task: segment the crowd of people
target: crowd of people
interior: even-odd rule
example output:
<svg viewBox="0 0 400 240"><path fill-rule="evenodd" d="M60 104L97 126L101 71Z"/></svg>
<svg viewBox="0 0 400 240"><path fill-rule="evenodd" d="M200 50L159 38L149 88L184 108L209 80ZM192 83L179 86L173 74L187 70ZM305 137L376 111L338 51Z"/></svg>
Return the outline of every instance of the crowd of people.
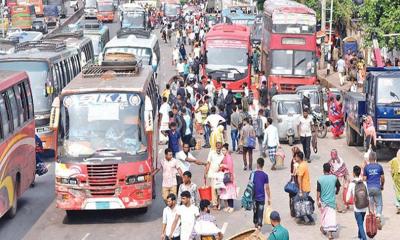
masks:
<svg viewBox="0 0 400 240"><path fill-rule="evenodd" d="M162 239L193 239L197 236L204 235L204 225L209 229L208 235L212 235L217 239L222 239L223 235L216 222L215 217L211 215L211 210L231 213L239 208L235 204L240 197L237 191L239 185L234 168L233 154L238 154L243 160L243 171L249 171L249 180L252 184L253 223L255 228L261 229L265 221L265 208L271 205L270 178L264 169L267 156L271 163L271 171L278 170L277 157L281 148L278 131L269 115L270 97L277 93L272 88L268 89L265 73L258 70L258 63L253 66L260 83L257 89L257 99L251 96L249 86L243 83L243 93L235 94L219 79L212 81L212 77L200 74L202 59L200 52L202 41L209 27L203 14L188 14L175 24L166 23L161 32L165 43L176 43L173 48L171 63L177 73L166 85L161 95L162 103L160 110L160 141L167 144L161 164L163 171L162 196L166 204L163 214ZM343 214L350 210L350 205L354 205L353 210L358 229L358 239L367 239L364 224L365 214L375 214L379 227L383 226L382 211L382 193L385 181L383 168L376 160L376 153L370 149L363 164L353 166L352 177L344 160L336 149L332 149L330 160L322 165L322 172L315 187L311 186L309 165L311 161L311 140L313 128L313 120L309 113L310 109L306 107L297 124L302 149L293 146L290 167L291 182L296 186L298 192L289 192L289 206L291 215L298 224L315 225L314 214L315 204L320 211L320 231L330 239L334 239L334 234L338 229L337 214ZM340 96L329 96L328 108L333 136L337 138L343 134L344 125L342 104ZM353 67L361 69L362 58L350 52L342 58L333 54L335 70L341 74L341 83L345 75L352 76ZM211 199L202 199L199 195L199 185L192 181L191 164L204 166L204 185L211 186ZM273 229L268 239L279 240L289 239L289 232L280 223L281 219L278 212L274 211L269 216ZM396 188L396 205L400 211L400 150L396 158L390 162L391 172ZM196 159L190 152L202 149L208 150L207 161ZM353 80L361 84L364 76L359 70ZM259 61L259 49L255 49L253 63ZM306 211L302 213L298 206L306 206ZM314 200L311 196L312 191L318 192Z"/></svg>

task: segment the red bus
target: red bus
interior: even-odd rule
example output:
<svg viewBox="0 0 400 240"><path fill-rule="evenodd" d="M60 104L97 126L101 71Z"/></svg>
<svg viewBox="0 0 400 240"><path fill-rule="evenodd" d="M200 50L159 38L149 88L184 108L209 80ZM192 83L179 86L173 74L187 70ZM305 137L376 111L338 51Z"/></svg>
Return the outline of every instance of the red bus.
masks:
<svg viewBox="0 0 400 240"><path fill-rule="evenodd" d="M6 6L9 7L16 6L17 4L17 0L7 0L6 2Z"/></svg>
<svg viewBox="0 0 400 240"><path fill-rule="evenodd" d="M222 83L226 83L228 88L235 92L243 91L242 85L246 82L249 87L251 86L251 60L252 48L250 38L250 28L244 25L232 24L223 23L223 24L214 25L206 35L203 48L204 58L203 74L211 77L215 86L217 86L216 79L220 78Z"/></svg>
<svg viewBox="0 0 400 240"><path fill-rule="evenodd" d="M43 0L28 0L28 3L30 3L34 5L35 9L35 13L37 17L42 17L44 16L43 7L44 9Z"/></svg>
<svg viewBox="0 0 400 240"><path fill-rule="evenodd" d="M98 0L97 3L97 12L96 16L98 21L105 22L113 22L114 18L114 8L113 1L111 0Z"/></svg>
<svg viewBox="0 0 400 240"><path fill-rule="evenodd" d="M155 196L155 189L154 176L157 171L157 148L158 138L157 124L152 124L158 122L158 106L157 101L158 91L152 71L151 66L138 67L137 65L123 66L100 66L94 65L87 68L64 88L59 98L54 99L51 123L54 129L59 129L59 142L63 144L63 149L57 159L55 175L56 207L66 210L68 217L76 210L90 210L113 209L140 208L146 211Z"/></svg>
<svg viewBox="0 0 400 240"><path fill-rule="evenodd" d="M279 93L294 93L297 86L314 84L316 80L316 19L315 12L311 9L295 1L285 0L277 1L269 0L264 3L264 21L262 45L261 69L265 71L268 77L268 85L276 84Z"/></svg>
<svg viewBox="0 0 400 240"><path fill-rule="evenodd" d="M33 102L28 75L24 72L4 71L0 71L0 150L1 154L0 161L0 218L4 215L11 217L15 216L17 209L17 198L21 196L30 186L34 181L36 172L35 151L35 127L33 107Z"/></svg>

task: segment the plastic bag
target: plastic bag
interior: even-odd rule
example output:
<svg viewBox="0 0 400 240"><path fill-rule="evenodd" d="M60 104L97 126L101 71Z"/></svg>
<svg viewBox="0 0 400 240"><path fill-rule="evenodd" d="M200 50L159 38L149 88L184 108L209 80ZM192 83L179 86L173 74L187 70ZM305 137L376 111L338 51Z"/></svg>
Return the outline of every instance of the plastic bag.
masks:
<svg viewBox="0 0 400 240"><path fill-rule="evenodd" d="M271 223L270 217L271 213L273 210L271 206L266 206L268 207L265 207L263 216L264 222L264 224L266 224L270 225Z"/></svg>

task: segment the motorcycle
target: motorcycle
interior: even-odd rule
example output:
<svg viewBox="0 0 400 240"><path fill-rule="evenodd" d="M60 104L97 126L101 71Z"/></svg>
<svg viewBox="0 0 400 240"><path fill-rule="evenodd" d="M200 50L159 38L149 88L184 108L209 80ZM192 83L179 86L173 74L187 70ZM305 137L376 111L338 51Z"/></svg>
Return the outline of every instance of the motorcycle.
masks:
<svg viewBox="0 0 400 240"><path fill-rule="evenodd" d="M319 112L313 111L312 112L313 123L317 133L317 137L320 138L325 138L327 134L327 124L325 121L323 114Z"/></svg>

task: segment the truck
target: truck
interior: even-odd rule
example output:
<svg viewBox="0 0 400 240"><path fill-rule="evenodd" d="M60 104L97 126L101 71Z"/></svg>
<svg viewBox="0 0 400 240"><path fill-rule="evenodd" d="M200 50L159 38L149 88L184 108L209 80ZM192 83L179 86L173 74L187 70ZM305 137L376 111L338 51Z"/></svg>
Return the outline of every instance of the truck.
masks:
<svg viewBox="0 0 400 240"><path fill-rule="evenodd" d="M346 127L346 141L348 146L360 145L364 145L364 150L368 150L371 143L375 149L381 148L398 149L400 146L400 68L389 67L373 67L367 69L367 76L364 82L364 89L362 93L356 92L350 92L344 95L344 108ZM376 130L376 147L370 137L366 136L363 126L367 116L371 117Z"/></svg>
<svg viewBox="0 0 400 240"><path fill-rule="evenodd" d="M60 17L58 9L59 8L55 5L45 5L43 10L44 14L45 21L48 27L49 26L58 26Z"/></svg>

